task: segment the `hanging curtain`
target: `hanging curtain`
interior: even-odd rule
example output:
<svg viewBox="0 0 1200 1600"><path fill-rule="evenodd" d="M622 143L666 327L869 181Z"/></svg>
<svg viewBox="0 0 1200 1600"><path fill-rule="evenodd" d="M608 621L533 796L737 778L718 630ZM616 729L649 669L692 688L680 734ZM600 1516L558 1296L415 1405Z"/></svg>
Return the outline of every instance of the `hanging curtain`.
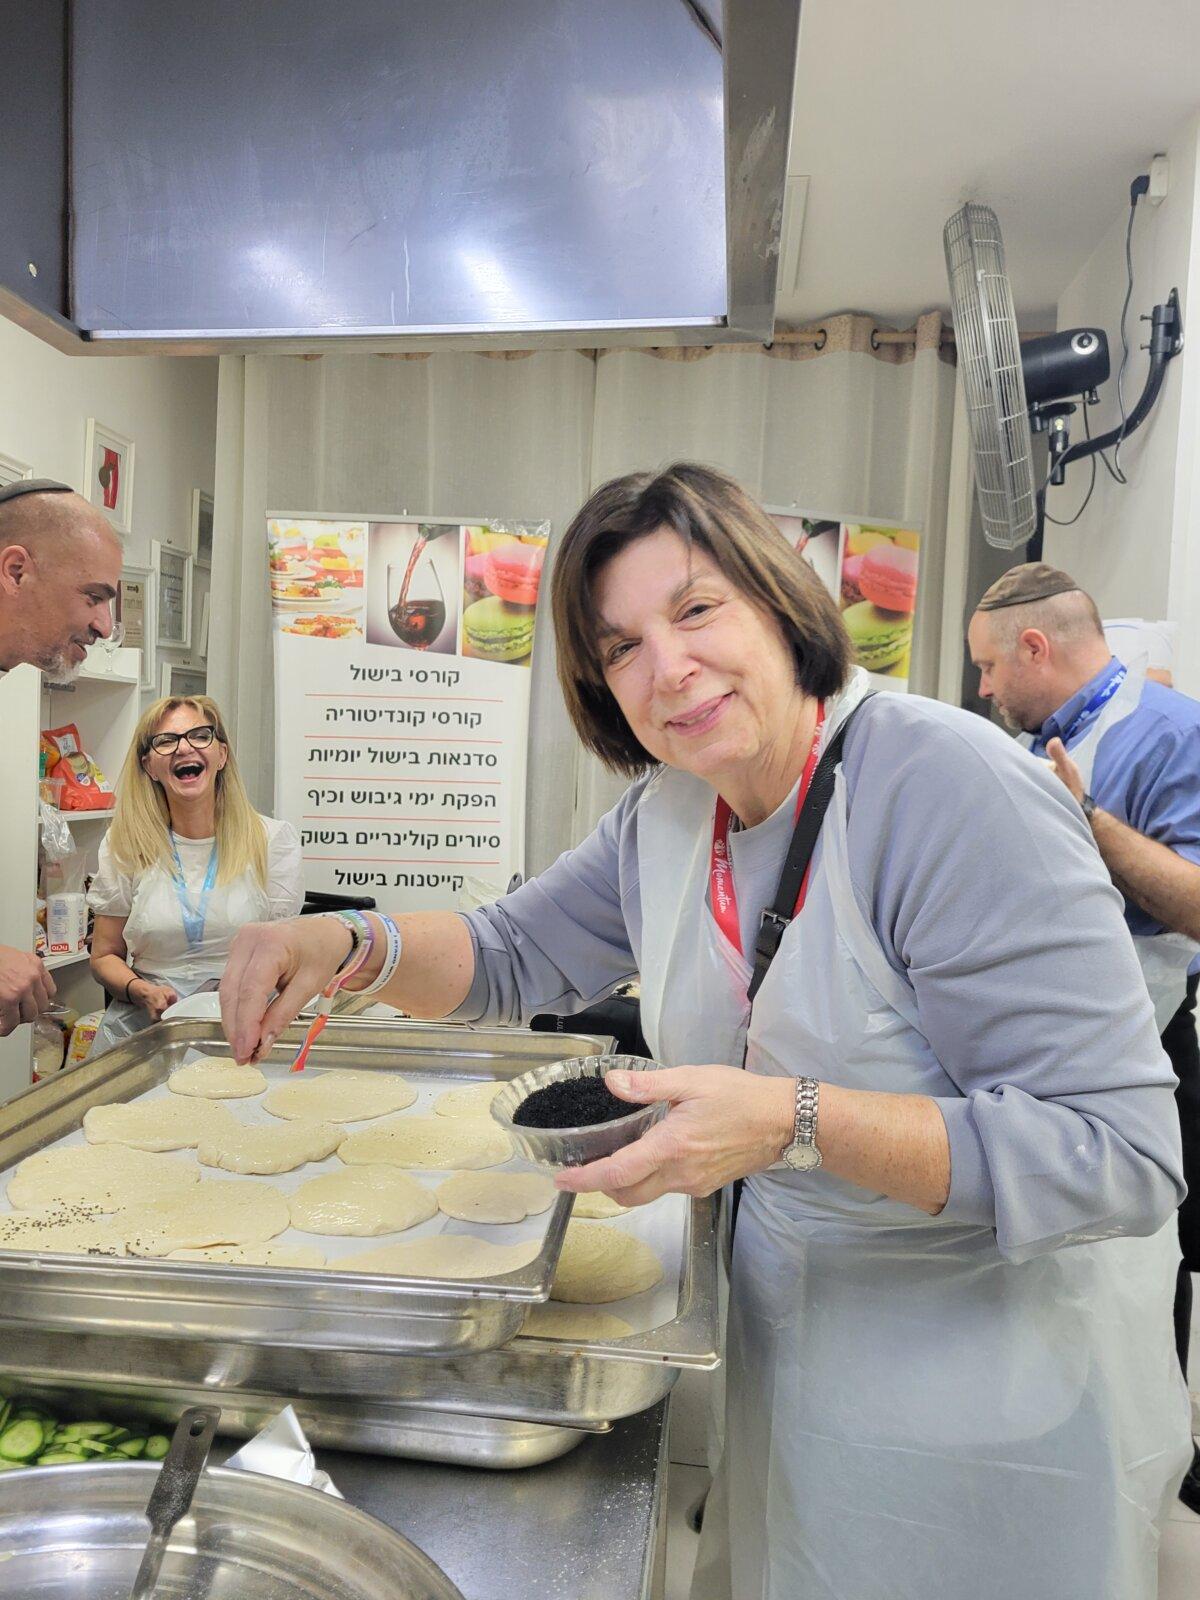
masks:
<svg viewBox="0 0 1200 1600"><path fill-rule="evenodd" d="M943 348L941 318L933 313L904 333L879 328L870 317L845 314L761 345L654 351L443 353L427 356L222 356L220 368L210 682L230 721L255 802L270 811L274 784L271 624L264 546L267 511L337 514L428 514L551 520L553 544L591 489L616 474L691 458L724 468L769 505L921 524L921 575L910 688L932 694L936 686L954 373ZM532 874L585 834L626 785L582 751L561 707L545 583L533 669L526 862Z"/></svg>

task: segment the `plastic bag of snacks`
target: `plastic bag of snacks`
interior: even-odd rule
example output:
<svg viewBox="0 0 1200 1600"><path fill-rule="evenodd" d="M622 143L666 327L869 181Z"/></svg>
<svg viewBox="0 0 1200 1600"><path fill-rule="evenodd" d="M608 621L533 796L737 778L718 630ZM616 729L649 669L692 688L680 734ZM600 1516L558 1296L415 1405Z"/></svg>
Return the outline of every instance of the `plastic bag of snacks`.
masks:
<svg viewBox="0 0 1200 1600"><path fill-rule="evenodd" d="M90 811L111 809L115 802L114 792L96 763L84 752L77 726L69 724L43 733L42 738L47 749L47 778L52 781L62 780L58 803L62 811Z"/></svg>
<svg viewBox="0 0 1200 1600"><path fill-rule="evenodd" d="M72 1031L65 1064L68 1068L77 1065L87 1057L104 1016L103 1010L96 1010L79 1018Z"/></svg>

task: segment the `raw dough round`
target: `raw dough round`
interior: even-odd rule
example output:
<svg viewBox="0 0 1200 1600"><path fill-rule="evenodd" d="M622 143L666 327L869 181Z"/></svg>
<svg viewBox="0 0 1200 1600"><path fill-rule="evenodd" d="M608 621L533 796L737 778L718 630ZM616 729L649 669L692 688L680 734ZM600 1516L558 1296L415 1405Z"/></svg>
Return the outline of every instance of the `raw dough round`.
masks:
<svg viewBox="0 0 1200 1600"><path fill-rule="evenodd" d="M93 1107L86 1112L83 1121L84 1136L93 1144L117 1144L147 1151L163 1152L196 1147L204 1140L224 1138L239 1126L227 1108L208 1100L179 1097L161 1097L153 1099Z"/></svg>
<svg viewBox="0 0 1200 1600"><path fill-rule="evenodd" d="M550 1180L535 1174L492 1172L459 1172L442 1182L436 1189L437 1205L448 1216L465 1221L486 1224L503 1224L523 1221L526 1217L544 1212L553 1204L558 1192Z"/></svg>
<svg viewBox="0 0 1200 1600"><path fill-rule="evenodd" d="M398 1168L385 1166L349 1167L317 1176L304 1183L289 1198L292 1226L306 1232L327 1235L373 1236L402 1231L434 1217L438 1208L433 1192Z"/></svg>
<svg viewBox="0 0 1200 1600"><path fill-rule="evenodd" d="M630 1208L623 1207L601 1191L584 1194L577 1194L572 1212L572 1220L605 1220L627 1214Z"/></svg>
<svg viewBox="0 0 1200 1600"><path fill-rule="evenodd" d="M634 1333L633 1327L623 1319L595 1307L547 1303L533 1306L522 1329L522 1335L537 1338L588 1341L597 1341L624 1338Z"/></svg>
<svg viewBox="0 0 1200 1600"><path fill-rule="evenodd" d="M187 1064L171 1074L168 1080L168 1088L176 1094L217 1100L255 1097L267 1088L267 1079L260 1069L250 1064L239 1065L230 1057L211 1056Z"/></svg>
<svg viewBox="0 0 1200 1600"><path fill-rule="evenodd" d="M572 1303L599 1304L621 1300L653 1287L663 1277L663 1266L656 1253L642 1241L618 1228L599 1223L570 1221L549 1298Z"/></svg>
<svg viewBox="0 0 1200 1600"><path fill-rule="evenodd" d="M406 1109L417 1099L417 1091L398 1074L359 1070L317 1070L309 1069L294 1080L278 1084L270 1090L263 1102L264 1108L274 1116L289 1120L354 1122L374 1119Z"/></svg>
<svg viewBox="0 0 1200 1600"><path fill-rule="evenodd" d="M45 1251L114 1256L125 1256L125 1235L113 1219L104 1215L95 1207L69 1207L59 1206L39 1211L5 1213L0 1216L0 1249L28 1251Z"/></svg>
<svg viewBox="0 0 1200 1600"><path fill-rule="evenodd" d="M448 1090L438 1096L433 1105L434 1112L442 1117L480 1119L489 1115L491 1103L503 1086L503 1082L489 1081L464 1085Z"/></svg>
<svg viewBox="0 0 1200 1600"><path fill-rule="evenodd" d="M271 1185L235 1180L207 1180L171 1195L128 1208L122 1220L127 1229L130 1253L141 1256L166 1257L176 1250L226 1244L261 1244L283 1232L290 1225L286 1198Z"/></svg>
<svg viewBox="0 0 1200 1600"><path fill-rule="evenodd" d="M113 1145L87 1145L46 1149L21 1161L8 1184L8 1200L15 1209L35 1209L57 1205L86 1205L109 1213L198 1184L199 1170L192 1163L174 1160L167 1156Z"/></svg>
<svg viewBox="0 0 1200 1600"><path fill-rule="evenodd" d="M345 1128L329 1123L296 1122L266 1126L239 1123L231 1129L222 1129L218 1137L201 1141L197 1152L198 1160L202 1165L240 1174L275 1175L293 1170L309 1162L324 1160L334 1152L345 1137Z"/></svg>
<svg viewBox="0 0 1200 1600"><path fill-rule="evenodd" d="M391 1244L337 1260L335 1270L421 1277L459 1279L489 1278L517 1270L533 1261L539 1253L540 1243L536 1241L510 1245L496 1245L470 1236L441 1234L436 1236Z"/></svg>
<svg viewBox="0 0 1200 1600"><path fill-rule="evenodd" d="M270 1243L263 1245L227 1245L172 1251L166 1259L199 1262L290 1268L318 1269L325 1266L325 1258L322 1252L308 1245L282 1243Z"/></svg>
<svg viewBox="0 0 1200 1600"><path fill-rule="evenodd" d="M351 1165L383 1163L404 1168L446 1170L486 1168L502 1164L513 1156L512 1144L507 1134L492 1120L415 1116L397 1117L350 1135L337 1150L341 1160Z"/></svg>

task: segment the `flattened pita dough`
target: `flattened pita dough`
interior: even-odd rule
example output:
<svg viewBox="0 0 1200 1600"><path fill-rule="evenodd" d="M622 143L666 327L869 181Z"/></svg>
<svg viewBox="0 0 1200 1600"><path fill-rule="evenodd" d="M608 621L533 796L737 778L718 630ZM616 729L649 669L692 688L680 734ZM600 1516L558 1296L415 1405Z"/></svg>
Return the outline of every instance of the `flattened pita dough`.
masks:
<svg viewBox="0 0 1200 1600"><path fill-rule="evenodd" d="M347 1070L315 1071L311 1068L292 1080L273 1087L263 1101L264 1108L274 1116L289 1120L352 1122L370 1120L406 1109L417 1099L417 1091L398 1074Z"/></svg>
<svg viewBox="0 0 1200 1600"><path fill-rule="evenodd" d="M230 1129L223 1129L216 1138L202 1140L197 1153L201 1165L241 1174L275 1175L293 1170L309 1162L324 1160L334 1152L345 1137L345 1128L329 1123L294 1122L270 1126L254 1126L238 1123Z"/></svg>
<svg viewBox="0 0 1200 1600"><path fill-rule="evenodd" d="M169 1156L113 1145L50 1148L22 1160L8 1184L8 1200L15 1209L38 1209L58 1204L94 1206L109 1213L198 1184L199 1170L189 1162L173 1160Z"/></svg>
<svg viewBox="0 0 1200 1600"><path fill-rule="evenodd" d="M480 1169L502 1164L514 1154L510 1138L493 1120L417 1116L393 1118L350 1135L337 1150L341 1160L350 1165L385 1164L404 1168L441 1170Z"/></svg>
<svg viewBox="0 0 1200 1600"><path fill-rule="evenodd" d="M234 1245L264 1243L284 1231L290 1222L286 1198L271 1185L235 1180L206 1180L179 1192L129 1208L125 1219L129 1233L128 1246L134 1256L166 1257L176 1250L226 1244Z"/></svg>
<svg viewBox="0 0 1200 1600"><path fill-rule="evenodd" d="M300 1244L269 1243L264 1245L231 1245L173 1251L166 1259L244 1265L314 1269L324 1267L325 1259L323 1253L314 1247Z"/></svg>
<svg viewBox="0 0 1200 1600"><path fill-rule="evenodd" d="M95 1207L59 1207L36 1211L0 1214L0 1249L125 1256L125 1234L113 1219L104 1215Z"/></svg>
<svg viewBox="0 0 1200 1600"><path fill-rule="evenodd" d="M468 1236L444 1234L387 1245L341 1259L334 1264L336 1270L422 1277L462 1279L497 1276L519 1269L535 1259L541 1249L538 1241L512 1245L497 1245Z"/></svg>
<svg viewBox="0 0 1200 1600"><path fill-rule="evenodd" d="M636 1237L610 1225L572 1220L568 1226L550 1298L571 1303L600 1304L624 1299L653 1287L663 1276L662 1262L650 1247Z"/></svg>
<svg viewBox="0 0 1200 1600"><path fill-rule="evenodd" d="M621 1318L592 1306L558 1304L553 1302L533 1306L522 1329L522 1335L537 1338L588 1341L597 1341L624 1338L635 1332L630 1324Z"/></svg>
<svg viewBox="0 0 1200 1600"><path fill-rule="evenodd" d="M292 1226L306 1232L327 1235L373 1236L402 1231L434 1217L438 1208L433 1191L393 1166L361 1166L342 1169L314 1177L300 1186L289 1198Z"/></svg>
<svg viewBox="0 0 1200 1600"><path fill-rule="evenodd" d="M503 1086L502 1082L488 1081L460 1086L444 1092L434 1101L433 1110L438 1115L451 1118L481 1119L489 1115L492 1101Z"/></svg>
<svg viewBox="0 0 1200 1600"><path fill-rule="evenodd" d="M528 1216L542 1213L552 1205L558 1192L550 1180L536 1174L491 1172L459 1172L442 1182L436 1189L437 1204L443 1213L456 1219L485 1224L503 1224L520 1222Z"/></svg>
<svg viewBox="0 0 1200 1600"><path fill-rule="evenodd" d="M572 1220L607 1220L618 1216L627 1214L630 1208L623 1207L601 1191L585 1194L577 1194L572 1212Z"/></svg>
<svg viewBox="0 0 1200 1600"><path fill-rule="evenodd" d="M215 1100L249 1098L261 1093L267 1088L267 1079L259 1069L251 1064L239 1065L230 1057L218 1057L212 1056L186 1064L168 1077L168 1088L176 1094Z"/></svg>
<svg viewBox="0 0 1200 1600"><path fill-rule="evenodd" d="M208 1100L179 1097L161 1097L156 1099L93 1107L86 1112L83 1121L84 1136L93 1144L116 1144L146 1151L163 1152L197 1147L203 1140L223 1137L238 1125L227 1108Z"/></svg>

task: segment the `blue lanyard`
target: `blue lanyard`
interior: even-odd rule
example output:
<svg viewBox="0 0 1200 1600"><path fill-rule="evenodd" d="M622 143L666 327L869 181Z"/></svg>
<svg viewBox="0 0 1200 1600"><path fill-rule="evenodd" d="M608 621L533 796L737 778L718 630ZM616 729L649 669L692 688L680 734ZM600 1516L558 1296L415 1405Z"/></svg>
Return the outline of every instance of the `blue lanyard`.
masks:
<svg viewBox="0 0 1200 1600"><path fill-rule="evenodd" d="M216 880L218 860L218 850L215 842L210 856L198 903L193 905L188 893L182 863L173 832L170 836L175 865L172 876L180 908L183 925L189 948L194 949L201 945L203 941L209 900Z"/></svg>
<svg viewBox="0 0 1200 1600"><path fill-rule="evenodd" d="M1066 747L1073 735L1103 707L1118 691L1128 674L1128 668L1119 662L1117 669L1106 683L1102 685L1071 722L1070 726L1059 735ZM1043 735L1039 734L1032 747L1035 751L1040 748L1044 748L1046 741Z"/></svg>

